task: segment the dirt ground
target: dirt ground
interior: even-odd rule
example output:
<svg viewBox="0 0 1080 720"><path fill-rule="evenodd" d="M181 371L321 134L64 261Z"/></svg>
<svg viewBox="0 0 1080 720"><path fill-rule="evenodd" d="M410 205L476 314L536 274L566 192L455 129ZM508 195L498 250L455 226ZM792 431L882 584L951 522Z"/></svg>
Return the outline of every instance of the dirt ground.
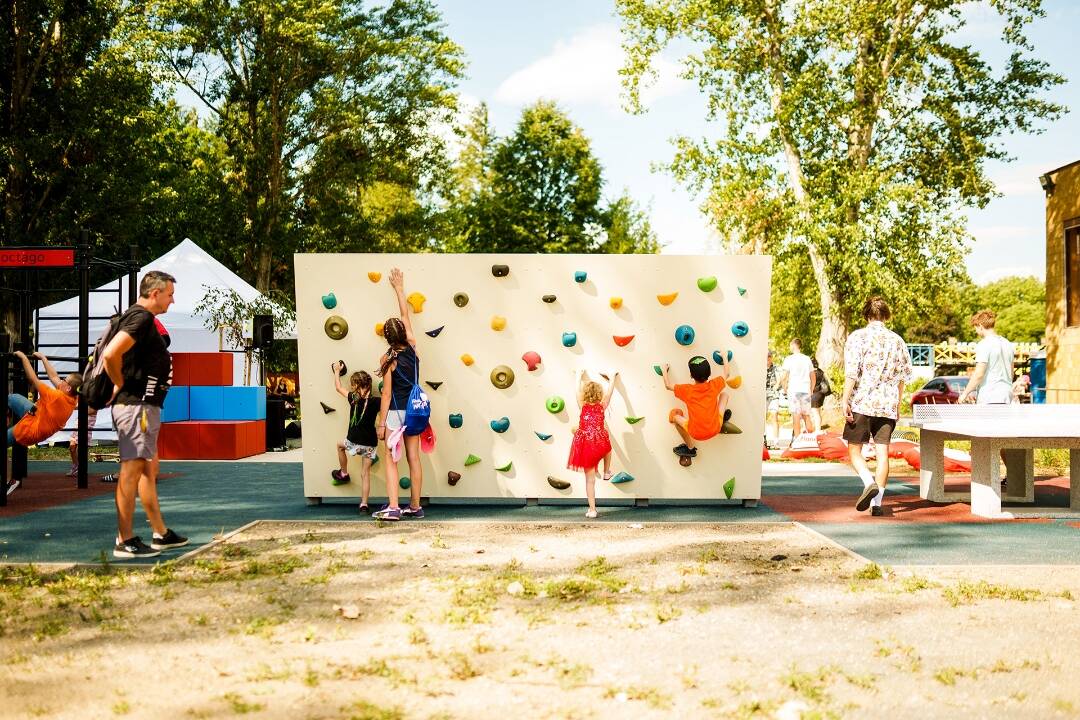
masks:
<svg viewBox="0 0 1080 720"><path fill-rule="evenodd" d="M383 527L372 524L261 523L188 560L147 570L47 574L22 568L0 568L0 717L97 718L461 718L586 718L1075 717L1079 715L1080 568L879 568L850 555L794 524L672 524L668 525L432 523L418 521Z"/></svg>

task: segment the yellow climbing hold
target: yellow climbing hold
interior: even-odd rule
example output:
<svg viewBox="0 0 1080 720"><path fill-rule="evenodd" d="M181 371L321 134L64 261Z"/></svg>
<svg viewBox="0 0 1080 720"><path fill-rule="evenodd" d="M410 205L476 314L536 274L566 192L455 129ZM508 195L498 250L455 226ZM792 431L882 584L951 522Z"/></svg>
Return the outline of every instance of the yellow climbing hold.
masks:
<svg viewBox="0 0 1080 720"><path fill-rule="evenodd" d="M384 323L376 323L374 328L376 336L377 335L383 338L384 334Z"/></svg>
<svg viewBox="0 0 1080 720"><path fill-rule="evenodd" d="M727 386L733 389L738 389L742 383L742 379L740 374L735 376L731 377L727 380Z"/></svg>
<svg viewBox="0 0 1080 720"><path fill-rule="evenodd" d="M471 355L466 353L466 354L461 355L460 359L464 365L469 366L474 365L474 359Z"/></svg>
<svg viewBox="0 0 1080 720"><path fill-rule="evenodd" d="M381 279L382 275L381 272L368 272L367 275L370 281L374 283L378 283Z"/></svg>
<svg viewBox="0 0 1080 720"><path fill-rule="evenodd" d="M491 328L496 331L502 331L506 326L507 321L505 317L496 315L492 317L491 322Z"/></svg>
<svg viewBox="0 0 1080 720"><path fill-rule="evenodd" d="M618 309L622 307L623 301L622 297L613 297L609 299L609 304L612 309Z"/></svg>
<svg viewBox="0 0 1080 720"><path fill-rule="evenodd" d="M657 298L661 305L668 306L674 302L678 295L678 291L674 293L667 294L661 295L657 295Z"/></svg>
<svg viewBox="0 0 1080 720"><path fill-rule="evenodd" d="M421 293L417 292L413 292L406 298L406 302L411 306L414 313L421 313L423 309L423 305L427 298Z"/></svg>

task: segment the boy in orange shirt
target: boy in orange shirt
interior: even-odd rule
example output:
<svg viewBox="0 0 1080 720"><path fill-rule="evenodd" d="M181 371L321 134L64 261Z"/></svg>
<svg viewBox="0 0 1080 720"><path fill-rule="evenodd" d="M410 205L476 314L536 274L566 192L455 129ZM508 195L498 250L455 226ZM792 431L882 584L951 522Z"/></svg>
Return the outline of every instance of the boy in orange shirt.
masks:
<svg viewBox="0 0 1080 720"><path fill-rule="evenodd" d="M8 407L12 415L13 425L8 429L7 440L9 448L17 443L29 447L48 438L64 427L78 403L78 389L81 385L82 377L74 372L62 380L43 353L36 352L32 355L42 362L53 387L39 379L36 372L23 352L17 350L14 354L22 362L25 375L38 397L37 404L31 403L27 397L13 393L8 396ZM9 494L18 487L19 481L12 481L6 490Z"/></svg>
<svg viewBox="0 0 1080 720"><path fill-rule="evenodd" d="M695 441L704 441L721 432L729 395L724 391L727 385L728 365L721 365L724 375L710 380L711 366L706 357L696 356L689 360L688 365L694 383L682 384L673 384L668 375L670 366L664 364L662 374L665 387L686 404L687 414L678 408L671 411L668 419L675 427L684 442L672 449L679 456L696 457Z"/></svg>

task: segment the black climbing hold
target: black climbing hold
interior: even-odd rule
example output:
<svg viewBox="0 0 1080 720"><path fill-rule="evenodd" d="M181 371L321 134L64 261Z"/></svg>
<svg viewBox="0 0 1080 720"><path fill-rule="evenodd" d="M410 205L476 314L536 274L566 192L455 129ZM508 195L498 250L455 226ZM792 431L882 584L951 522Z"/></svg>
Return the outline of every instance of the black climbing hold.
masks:
<svg viewBox="0 0 1080 720"><path fill-rule="evenodd" d="M453 301L456 306L460 308L465 307L469 302L469 296L463 292L458 292L453 297Z"/></svg>
<svg viewBox="0 0 1080 720"><path fill-rule="evenodd" d="M338 376L342 377L346 376L348 372L346 364L343 360L339 360L338 363L339 367L338 372Z"/></svg>
<svg viewBox="0 0 1080 720"><path fill-rule="evenodd" d="M555 295L550 294L542 296L542 301L549 304L555 302L558 296Z"/></svg>
<svg viewBox="0 0 1080 720"><path fill-rule="evenodd" d="M442 385L444 381L425 381L426 384L434 390L438 390L438 388Z"/></svg>
<svg viewBox="0 0 1080 720"><path fill-rule="evenodd" d="M428 331L427 330L425 334L433 338L437 337L441 332L445 326L441 326L439 327Z"/></svg>
<svg viewBox="0 0 1080 720"><path fill-rule="evenodd" d="M330 406L325 403L320 401L320 404L324 413L327 414L331 413L336 412L336 409Z"/></svg>
<svg viewBox="0 0 1080 720"><path fill-rule="evenodd" d="M447 472L447 480L449 485L452 486L456 485L461 478L461 474L452 470Z"/></svg>
<svg viewBox="0 0 1080 720"><path fill-rule="evenodd" d="M508 265L500 264L494 264L491 269L493 276L498 277L504 277L509 274L510 270Z"/></svg>

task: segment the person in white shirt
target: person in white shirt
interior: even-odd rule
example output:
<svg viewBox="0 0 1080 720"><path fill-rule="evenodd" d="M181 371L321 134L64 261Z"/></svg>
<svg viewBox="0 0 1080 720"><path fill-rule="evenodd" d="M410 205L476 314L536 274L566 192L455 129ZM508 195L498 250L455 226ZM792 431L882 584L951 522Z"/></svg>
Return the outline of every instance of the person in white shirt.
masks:
<svg viewBox="0 0 1080 720"><path fill-rule="evenodd" d="M789 400L789 407L792 417L792 442L801 433L800 424L808 432L815 432L811 417L811 392L815 378L814 367L810 358L802 352L801 341L797 338L791 341L790 346L791 353L784 361L782 368L784 375L784 387Z"/></svg>
<svg viewBox="0 0 1080 720"><path fill-rule="evenodd" d="M1015 349L1012 343L996 333L996 314L990 310L981 310L972 317L972 323L976 332L981 339L976 346L976 364L975 369L965 389L958 399L959 404L967 402L973 394L977 394L977 404L1010 404L1013 399L1013 366Z"/></svg>

